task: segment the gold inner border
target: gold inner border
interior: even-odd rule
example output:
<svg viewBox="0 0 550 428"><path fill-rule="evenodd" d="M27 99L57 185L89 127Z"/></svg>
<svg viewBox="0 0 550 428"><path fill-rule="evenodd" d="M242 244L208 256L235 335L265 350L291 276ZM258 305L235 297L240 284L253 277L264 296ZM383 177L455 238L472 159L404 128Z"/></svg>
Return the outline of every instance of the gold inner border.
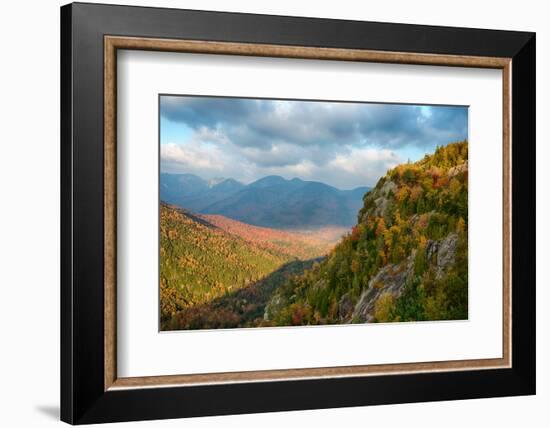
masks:
<svg viewBox="0 0 550 428"><path fill-rule="evenodd" d="M511 181L512 177L511 154L511 58L445 55L294 46L224 42L105 36L104 41L104 295L104 390L135 388L247 382L317 378L353 377L373 375L503 368L511 367ZM117 377L116 356L116 227L117 223L116 198L117 181L116 160L116 140L117 120L116 116L117 54L118 49L271 57L369 62L501 69L503 80L503 284L503 341L502 358L393 364L253 371L121 378Z"/></svg>

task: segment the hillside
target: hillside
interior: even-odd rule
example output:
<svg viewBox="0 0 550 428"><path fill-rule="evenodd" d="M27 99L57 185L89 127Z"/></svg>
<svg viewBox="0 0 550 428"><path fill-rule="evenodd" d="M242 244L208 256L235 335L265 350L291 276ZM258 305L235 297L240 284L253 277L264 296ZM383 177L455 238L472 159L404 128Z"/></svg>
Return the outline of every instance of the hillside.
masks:
<svg viewBox="0 0 550 428"><path fill-rule="evenodd" d="M216 298L209 302L189 307L179 312L165 322L163 330L206 329L258 327L270 324L264 320L265 307L275 290L287 281L291 276L299 274L312 267L314 263L322 259L314 259L305 261L297 260L285 263L280 268L254 283Z"/></svg>
<svg viewBox="0 0 550 428"><path fill-rule="evenodd" d="M276 291L266 306L264 317L266 325L292 325L464 319L468 318L468 266L467 262L468 222L468 142L461 142L438 148L433 155L427 155L420 162L403 164L389 171L365 197L355 227L329 254L327 258L307 272L292 277Z"/></svg>
<svg viewBox="0 0 550 428"><path fill-rule="evenodd" d="M161 322L163 330L173 325L172 318L177 314L194 306L205 304L219 297L253 284L275 271L287 263L301 259L310 259L327 252L334 243L309 235L253 227L218 216L202 216L161 202L160 211L160 253Z"/></svg>
<svg viewBox="0 0 550 428"><path fill-rule="evenodd" d="M326 254L340 239L348 230L347 228L323 228L313 231L308 232L279 230L270 228L256 226L233 220L224 216L211 214L198 214L197 216L207 221L211 224L254 245L269 251L274 251L292 258L296 258L304 260L314 257L318 257Z"/></svg>
<svg viewBox="0 0 550 428"><path fill-rule="evenodd" d="M160 174L160 196L163 201L197 212L208 214L219 214L252 225L283 229L315 229L328 226L350 227L355 223L357 211L362 207L362 195L370 189L366 187L359 187L352 190L340 190L322 183L295 178L287 180L279 176L267 176L247 185L232 179L220 179L209 182L195 175L189 174Z"/></svg>

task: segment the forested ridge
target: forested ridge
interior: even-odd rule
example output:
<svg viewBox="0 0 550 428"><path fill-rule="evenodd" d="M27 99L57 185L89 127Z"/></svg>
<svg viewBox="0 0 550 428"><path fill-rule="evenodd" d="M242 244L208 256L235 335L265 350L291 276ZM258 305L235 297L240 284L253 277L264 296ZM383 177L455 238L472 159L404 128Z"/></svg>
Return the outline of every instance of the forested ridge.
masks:
<svg viewBox="0 0 550 428"><path fill-rule="evenodd" d="M161 203L161 320L163 329L191 329L408 321L466 319L468 314L468 142L464 141L438 148L418 162L402 164L390 170L363 198L363 206L358 212L356 225L334 246L304 235L247 225L221 216L198 215Z"/></svg>
<svg viewBox="0 0 550 428"><path fill-rule="evenodd" d="M175 320L175 316L192 308L209 303L215 299L256 283L289 262L314 258L324 255L334 242L323 237L317 238L311 234L283 231L253 226L219 216L198 215L175 206L161 203L160 210L160 288L161 320L162 330L180 327Z"/></svg>
<svg viewBox="0 0 550 428"><path fill-rule="evenodd" d="M468 315L468 258L467 253L468 231L468 145L465 141L437 148L433 155L427 155L419 162L402 164L389 171L364 198L364 205L358 215L358 223L352 230L328 255L326 259L301 275L295 276L278 289L266 308L266 318L274 325L295 325L316 324L465 319Z"/></svg>

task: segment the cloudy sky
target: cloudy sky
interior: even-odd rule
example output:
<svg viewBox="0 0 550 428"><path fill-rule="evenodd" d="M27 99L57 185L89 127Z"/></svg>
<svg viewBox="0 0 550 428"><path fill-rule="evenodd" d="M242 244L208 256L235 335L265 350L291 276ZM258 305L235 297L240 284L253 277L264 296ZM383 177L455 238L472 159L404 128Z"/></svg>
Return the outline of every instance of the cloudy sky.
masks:
<svg viewBox="0 0 550 428"><path fill-rule="evenodd" d="M434 151L435 147L467 138L467 107L299 101L208 97L162 96L160 103L161 172L180 173L192 173L207 179L222 177L230 177L248 183L267 175L280 175L289 179L295 177L323 182L342 189L348 189L359 186L372 186L390 168L408 160L415 161Z"/></svg>

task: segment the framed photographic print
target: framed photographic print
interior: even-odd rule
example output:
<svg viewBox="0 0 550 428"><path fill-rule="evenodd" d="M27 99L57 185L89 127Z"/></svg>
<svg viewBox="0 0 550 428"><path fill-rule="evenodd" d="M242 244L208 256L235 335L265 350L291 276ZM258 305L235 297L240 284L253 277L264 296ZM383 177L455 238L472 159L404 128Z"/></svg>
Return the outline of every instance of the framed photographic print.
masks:
<svg viewBox="0 0 550 428"><path fill-rule="evenodd" d="M75 424L535 394L535 37L533 33L75 3L61 8L61 145L62 167L61 418Z"/></svg>

